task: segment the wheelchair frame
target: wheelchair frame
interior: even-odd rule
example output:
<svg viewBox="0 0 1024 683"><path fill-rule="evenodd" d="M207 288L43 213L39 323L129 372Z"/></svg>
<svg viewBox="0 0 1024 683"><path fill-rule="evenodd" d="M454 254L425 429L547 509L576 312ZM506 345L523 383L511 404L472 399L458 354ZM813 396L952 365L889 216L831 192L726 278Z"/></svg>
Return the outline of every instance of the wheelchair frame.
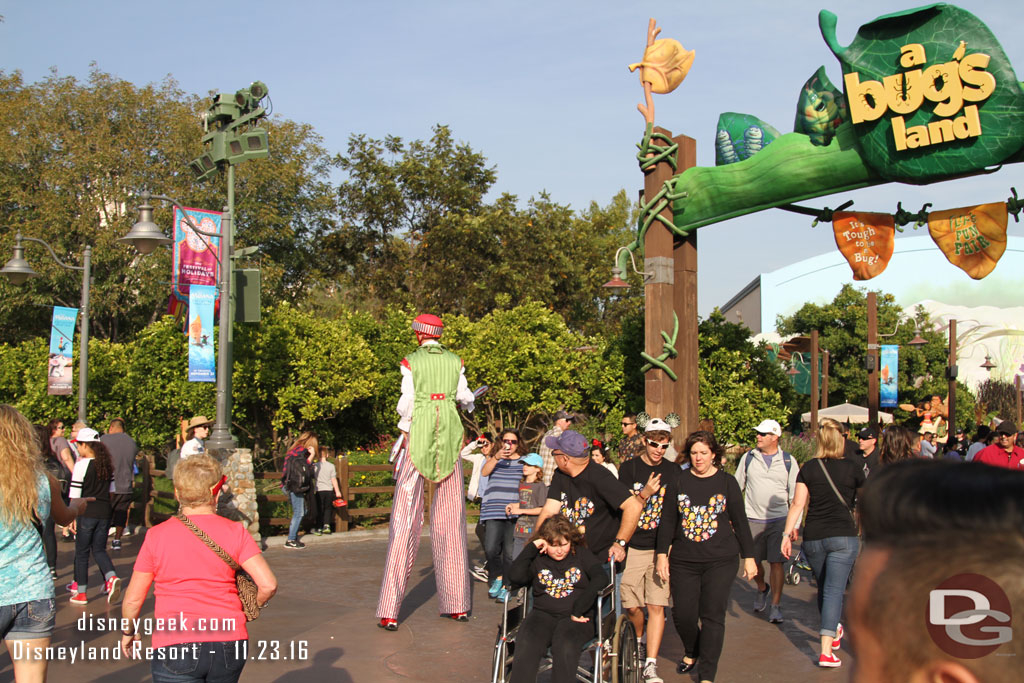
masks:
<svg viewBox="0 0 1024 683"><path fill-rule="evenodd" d="M620 595L616 589L614 559L610 564L611 582L598 593L595 613L601 617L596 619L597 635L585 644L581 654L593 650L592 660L593 672L577 664L576 679L582 683L641 683L642 664L639 660L639 644L633 624L622 611ZM492 661L492 683L508 683L513 656L516 635L530 608L531 594L527 586L516 591L516 594L526 590L522 603L513 607L510 613L509 602L513 594L510 590L505 596L502 620L498 630ZM551 668L550 656L542 660L539 673ZM610 595L614 609L604 614L605 603ZM613 632L610 641L606 632L610 626Z"/></svg>

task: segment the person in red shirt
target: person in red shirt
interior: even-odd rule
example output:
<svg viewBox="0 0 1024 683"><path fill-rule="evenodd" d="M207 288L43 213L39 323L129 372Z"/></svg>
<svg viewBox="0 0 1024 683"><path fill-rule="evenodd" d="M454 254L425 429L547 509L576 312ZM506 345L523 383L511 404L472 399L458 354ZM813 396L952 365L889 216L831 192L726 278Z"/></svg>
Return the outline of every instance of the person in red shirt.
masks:
<svg viewBox="0 0 1024 683"><path fill-rule="evenodd" d="M995 438L994 442L977 453L972 462L978 462L994 466L1018 470L1024 468L1024 450L1016 445L1017 426L1012 422L1006 419L994 429Z"/></svg>

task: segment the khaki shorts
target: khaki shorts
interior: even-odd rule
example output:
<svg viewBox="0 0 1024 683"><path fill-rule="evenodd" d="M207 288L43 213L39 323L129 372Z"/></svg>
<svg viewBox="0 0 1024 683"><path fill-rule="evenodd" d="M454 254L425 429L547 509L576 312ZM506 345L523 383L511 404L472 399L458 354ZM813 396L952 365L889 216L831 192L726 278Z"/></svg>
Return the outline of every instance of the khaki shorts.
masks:
<svg viewBox="0 0 1024 683"><path fill-rule="evenodd" d="M642 607L646 605L654 605L667 606L671 605L669 584L658 577L655 571L655 550L642 550L629 548L621 583L620 593L623 607L629 608Z"/></svg>

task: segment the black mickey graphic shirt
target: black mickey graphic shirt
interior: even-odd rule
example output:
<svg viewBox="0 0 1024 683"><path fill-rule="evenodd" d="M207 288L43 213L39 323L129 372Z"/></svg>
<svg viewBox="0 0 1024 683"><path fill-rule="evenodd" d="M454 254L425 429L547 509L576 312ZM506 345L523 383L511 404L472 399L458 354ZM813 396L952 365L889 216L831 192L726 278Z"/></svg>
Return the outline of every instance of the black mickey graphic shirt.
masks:
<svg viewBox="0 0 1024 683"><path fill-rule="evenodd" d="M721 560L738 555L745 558L754 556L753 542L739 486L733 476L721 470L709 477L701 478L688 469L667 486L657 540L657 554L669 553L671 562L700 562Z"/></svg>
<svg viewBox="0 0 1024 683"><path fill-rule="evenodd" d="M508 570L508 579L512 587L531 586L535 608L550 614L561 616L585 616L593 609L598 592L610 582L600 560L585 547L577 546L562 559L557 561L545 554L541 554L534 543L529 542Z"/></svg>
<svg viewBox="0 0 1024 683"><path fill-rule="evenodd" d="M556 469L546 499L560 501L560 511L573 525L582 530L587 546L596 557L605 559L619 529L621 514L620 507L630 496L629 490L609 470L591 461L582 471L573 478Z"/></svg>
<svg viewBox="0 0 1024 683"><path fill-rule="evenodd" d="M618 475L621 482L625 484L634 495L639 495L646 485L651 474L661 474L661 487L645 501L642 501L644 506L636 530L630 540L629 547L641 550L653 550L656 546L657 533L661 520L668 484L679 476L681 469L677 464L664 459L655 467L644 462L644 457L640 456L620 464Z"/></svg>

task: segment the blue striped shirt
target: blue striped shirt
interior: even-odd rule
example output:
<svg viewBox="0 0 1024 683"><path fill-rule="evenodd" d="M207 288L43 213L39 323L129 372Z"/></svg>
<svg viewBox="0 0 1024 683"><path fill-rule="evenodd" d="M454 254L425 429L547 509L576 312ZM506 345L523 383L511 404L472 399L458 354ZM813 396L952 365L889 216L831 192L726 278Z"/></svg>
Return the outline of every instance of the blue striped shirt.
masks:
<svg viewBox="0 0 1024 683"><path fill-rule="evenodd" d="M487 487L481 505L480 522L492 519L508 519L505 513L506 505L519 502L519 484L523 475L523 465L521 459L510 460L505 459L497 461L496 465L488 477Z"/></svg>

